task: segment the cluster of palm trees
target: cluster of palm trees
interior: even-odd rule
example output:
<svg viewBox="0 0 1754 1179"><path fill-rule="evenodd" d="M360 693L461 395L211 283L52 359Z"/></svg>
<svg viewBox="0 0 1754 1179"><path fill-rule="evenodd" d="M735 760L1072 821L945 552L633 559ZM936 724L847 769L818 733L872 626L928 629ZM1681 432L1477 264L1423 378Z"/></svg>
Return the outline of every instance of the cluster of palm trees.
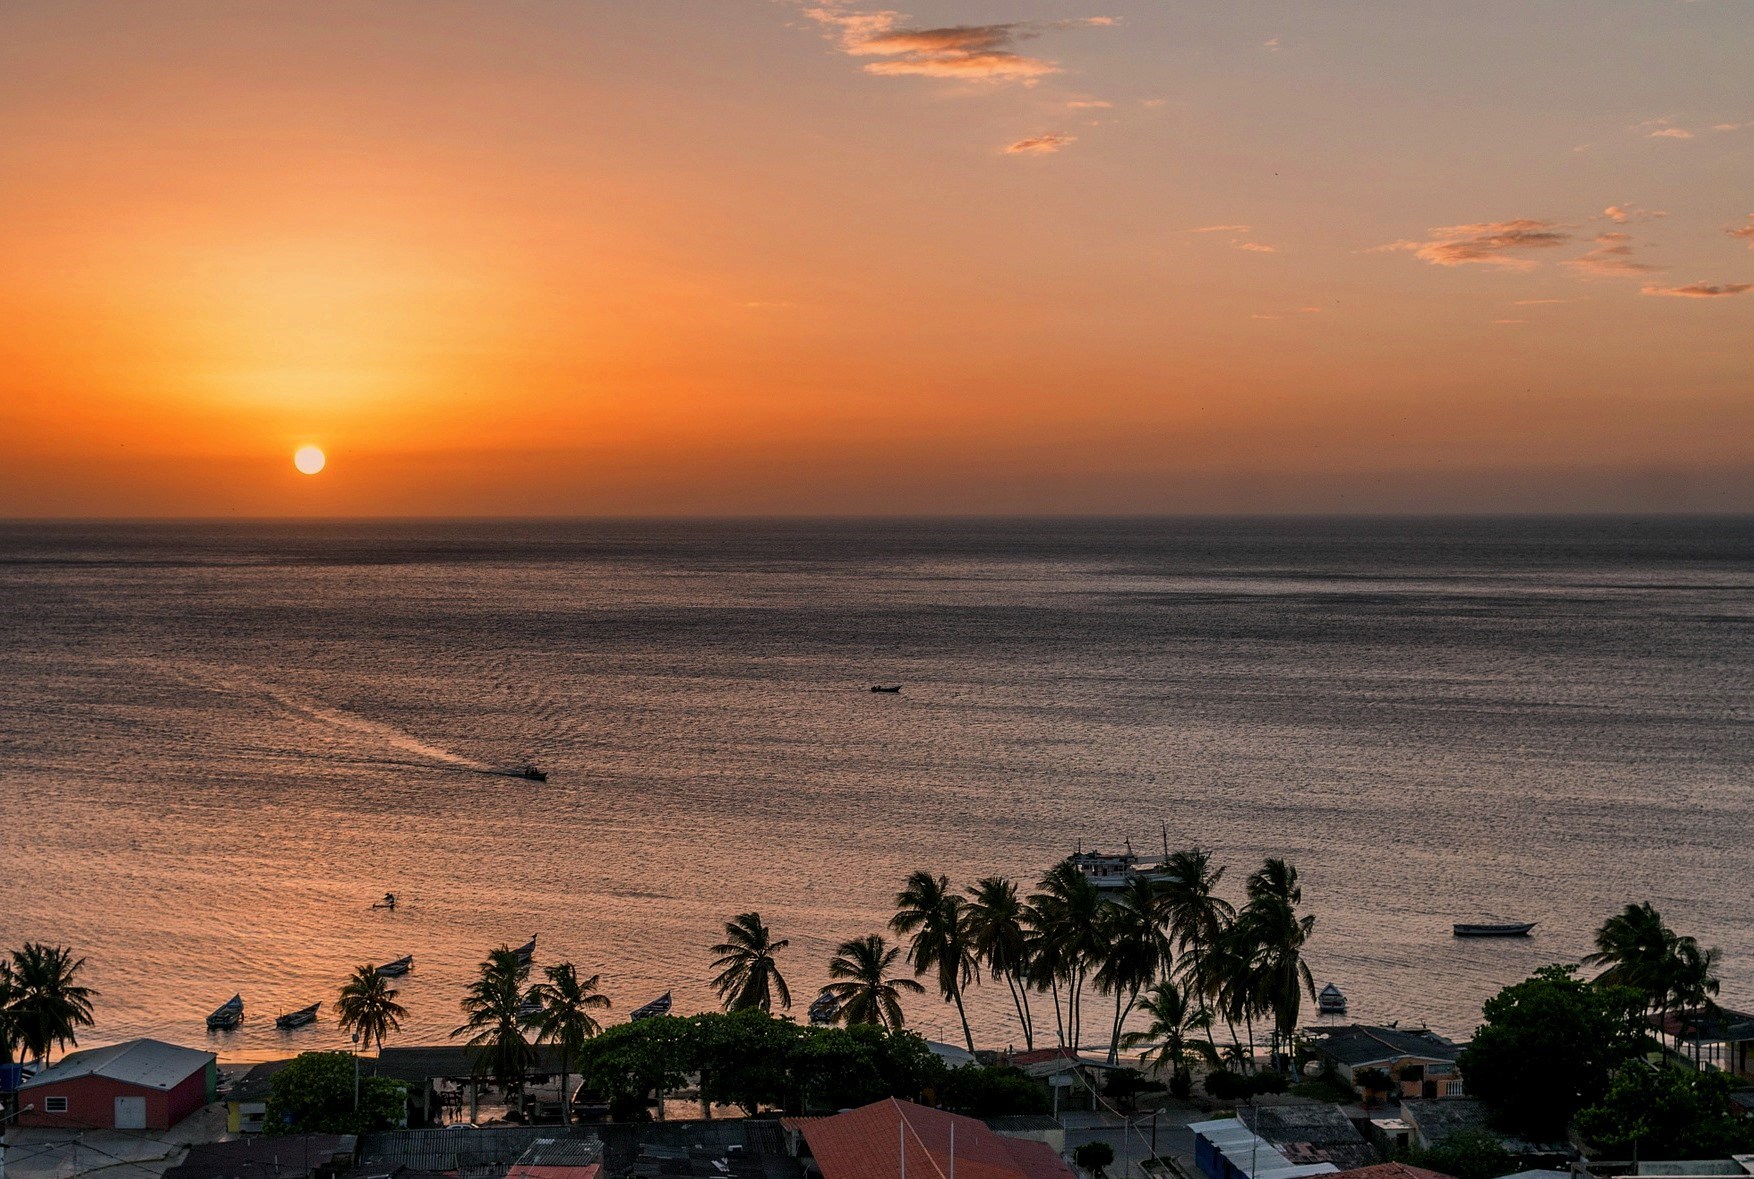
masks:
<svg viewBox="0 0 1754 1179"><path fill-rule="evenodd" d="M502 1091L514 1095L521 1089L523 1078L536 1063L538 1044L551 1043L559 1049L563 1093L570 1092L571 1065L587 1040L602 1030L594 1013L611 1007L610 999L599 991L599 975L581 978L572 962L562 962L544 969L542 981L531 983L532 964L516 950L503 946L488 954L461 1002L466 1021L452 1033L453 1037L468 1036L467 1044L478 1051L478 1073L491 1077Z"/></svg>
<svg viewBox="0 0 1754 1179"><path fill-rule="evenodd" d="M1595 981L1603 985L1631 988L1643 998L1645 1014L1655 1016L1665 1028L1670 1011L1680 1014L1684 1024L1718 1014L1715 998L1721 987L1716 972L1721 956L1717 948L1702 948L1693 937L1677 935L1649 902L1626 905L1622 911L1606 920L1595 935L1596 951L1583 959L1588 964L1604 968Z"/></svg>
<svg viewBox="0 0 1754 1179"><path fill-rule="evenodd" d="M1103 891L1071 862L1059 863L1025 896L1013 880L992 875L959 892L946 876L917 870L897 893L889 930L903 942L892 946L878 933L840 943L828 967L837 1022L902 1027L901 995L926 989L897 970L903 954L915 977L931 976L939 994L956 1008L969 1051L975 1050L965 1002L969 989L989 980L1005 983L1027 1048L1036 1047L1038 1010L1045 996L1052 1008L1055 1040L1062 1047L1082 1044L1086 998L1093 992L1113 999L1105 1031L1111 1063L1122 1046L1152 1045L1157 1063L1182 1072L1191 1062L1220 1059L1214 1028L1223 1025L1230 1040L1228 1055L1252 1069L1257 1022L1289 1045L1305 995L1314 998L1314 982L1303 957L1315 919L1298 911L1303 898L1296 869L1273 858L1248 878L1240 910L1217 893L1224 872L1204 850L1171 853L1158 868L1131 876L1119 890ZM713 946L716 988L727 1009L790 1007L790 992L774 956L787 946L751 911L726 924L726 941ZM1147 1030L1124 1036L1122 1030L1136 1009L1149 1017Z"/></svg>
<svg viewBox="0 0 1754 1179"><path fill-rule="evenodd" d="M0 959L0 1063L10 1063L18 1059L42 1064L55 1047L77 1046L78 1029L93 1026L92 990L78 981L85 966L84 958L75 958L69 948L29 942Z"/></svg>

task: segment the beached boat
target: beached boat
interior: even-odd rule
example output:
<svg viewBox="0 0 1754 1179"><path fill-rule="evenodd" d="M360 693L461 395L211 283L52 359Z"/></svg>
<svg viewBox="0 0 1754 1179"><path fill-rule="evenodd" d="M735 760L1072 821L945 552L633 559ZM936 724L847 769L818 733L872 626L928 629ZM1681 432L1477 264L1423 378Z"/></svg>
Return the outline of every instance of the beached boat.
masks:
<svg viewBox="0 0 1754 1179"><path fill-rule="evenodd" d="M1457 923L1452 926L1454 937L1526 937L1535 926L1535 921L1526 923Z"/></svg>
<svg viewBox="0 0 1754 1179"><path fill-rule="evenodd" d="M289 1030L308 1025L314 1022L321 1004L315 1003L304 1008L276 1017L276 1027L284 1030Z"/></svg>
<svg viewBox="0 0 1754 1179"><path fill-rule="evenodd" d="M819 1026L833 1023L840 1010L840 1004L834 995L825 988L812 1003L807 1011L810 1024Z"/></svg>
<svg viewBox="0 0 1754 1179"><path fill-rule="evenodd" d="M1317 996L1317 1006L1319 1014L1346 1014L1348 1007L1347 999L1335 984L1329 983L1324 986Z"/></svg>
<svg viewBox="0 0 1754 1179"><path fill-rule="evenodd" d="M514 771L514 776L534 781L543 782L547 781L547 774L533 763L527 763Z"/></svg>
<svg viewBox="0 0 1754 1179"><path fill-rule="evenodd" d="M413 956L409 955L377 967L375 972L382 977L399 977L408 973L412 968Z"/></svg>
<svg viewBox="0 0 1754 1179"><path fill-rule="evenodd" d="M207 1018L206 1023L209 1030L227 1030L235 1028L241 1023L244 1012L244 1005L240 994L235 996L214 1010Z"/></svg>
<svg viewBox="0 0 1754 1179"><path fill-rule="evenodd" d="M532 962L536 947L538 935L532 935L531 939L515 951L520 965L527 966Z"/></svg>
<svg viewBox="0 0 1754 1179"><path fill-rule="evenodd" d="M902 689L901 685L888 686L874 685L870 689L871 692L878 693L899 693Z"/></svg>
<svg viewBox="0 0 1754 1179"><path fill-rule="evenodd" d="M630 1021L636 1021L659 1016L665 1016L670 1013L672 1005L672 994L667 991L657 999L633 1010L629 1017Z"/></svg>

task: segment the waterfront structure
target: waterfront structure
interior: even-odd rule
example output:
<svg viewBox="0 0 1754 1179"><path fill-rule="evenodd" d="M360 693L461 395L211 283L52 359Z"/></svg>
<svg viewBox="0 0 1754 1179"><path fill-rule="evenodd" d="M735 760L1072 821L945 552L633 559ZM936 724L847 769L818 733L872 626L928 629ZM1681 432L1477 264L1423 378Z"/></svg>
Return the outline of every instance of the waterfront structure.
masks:
<svg viewBox="0 0 1754 1179"><path fill-rule="evenodd" d="M19 1106L28 1106L15 1119L19 1126L73 1129L167 1130L214 1099L218 1083L215 1054L151 1039L139 1039L115 1045L73 1052L19 1086Z"/></svg>
<svg viewBox="0 0 1754 1179"><path fill-rule="evenodd" d="M221 1094L227 1108L227 1131L232 1134L261 1133L265 1128L266 1107L273 1076L292 1062L291 1058L256 1064Z"/></svg>
<svg viewBox="0 0 1754 1179"><path fill-rule="evenodd" d="M1327 1069L1353 1085L1357 1073L1376 1068L1386 1072L1395 1082L1398 1094L1405 1098L1457 1098L1465 1095L1462 1077L1456 1064L1462 1047L1430 1030L1352 1024L1332 1029L1317 1027L1306 1029L1310 1047Z"/></svg>
<svg viewBox="0 0 1754 1179"><path fill-rule="evenodd" d="M1095 1110L1106 1072L1120 1071L1125 1067L1083 1057L1076 1049L1069 1047L1052 1047L1012 1054L1007 1062L1032 1078L1045 1082L1054 1093L1054 1111L1075 1110Z"/></svg>
<svg viewBox="0 0 1754 1179"><path fill-rule="evenodd" d="M1015 1138L996 1133L979 1120L892 1098L828 1117L789 1117L780 1119L790 1153L802 1163L806 1175L830 1179L892 1179L901 1174L925 1176L959 1174L970 1179L1078 1179L1072 1170L1047 1143L1030 1138Z"/></svg>
<svg viewBox="0 0 1754 1179"><path fill-rule="evenodd" d="M1754 1080L1754 1014L1725 1008L1707 1012L1691 1011L1670 1012L1660 1019L1652 1018L1662 1038L1678 1052L1707 1066L1744 1080Z"/></svg>

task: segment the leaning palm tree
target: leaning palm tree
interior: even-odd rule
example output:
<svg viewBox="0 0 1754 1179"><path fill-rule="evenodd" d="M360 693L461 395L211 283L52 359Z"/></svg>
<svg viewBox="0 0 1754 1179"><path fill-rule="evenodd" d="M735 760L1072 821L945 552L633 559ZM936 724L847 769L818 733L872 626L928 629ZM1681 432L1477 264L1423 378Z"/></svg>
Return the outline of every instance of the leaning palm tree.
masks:
<svg viewBox="0 0 1754 1179"><path fill-rule="evenodd" d="M1583 958L1586 963L1604 968L1595 980L1602 985L1631 987L1645 997L1647 1011L1659 1008L1667 1001L1671 974L1678 938L1649 902L1626 905L1622 911L1604 922L1595 935L1596 951Z"/></svg>
<svg viewBox="0 0 1754 1179"><path fill-rule="evenodd" d="M1061 1046L1076 1046L1080 1041L1083 989L1090 972L1100 960L1106 946L1102 926L1103 901L1098 888L1073 865L1063 861L1048 871L1029 900L1029 943L1034 979L1053 993ZM1060 1011L1060 984L1065 986L1064 1015Z"/></svg>
<svg viewBox="0 0 1754 1179"><path fill-rule="evenodd" d="M1103 944L1095 962L1094 980L1099 990L1114 996L1115 1003L1107 1063L1117 1065L1123 1025L1143 989L1171 964L1171 948L1160 922L1161 906L1154 882L1144 877L1131 877L1101 912L1100 926Z"/></svg>
<svg viewBox="0 0 1754 1179"><path fill-rule="evenodd" d="M964 990L974 979L974 960L966 936L963 898L952 892L949 878L922 870L912 873L895 899L896 912L888 924L892 932L911 936L908 956L917 976L935 970L940 992L956 1006L970 1054L975 1051L964 1003Z"/></svg>
<svg viewBox="0 0 1754 1179"><path fill-rule="evenodd" d="M1172 981L1166 979L1155 984L1139 1002L1139 1009L1149 1017L1150 1023L1144 1030L1126 1033L1122 1042L1128 1048L1147 1046L1139 1058L1142 1065L1149 1064L1161 1070L1167 1067L1174 1076L1189 1075L1189 1066L1202 1063L1215 1067L1218 1063L1218 1053L1208 1040L1199 1039L1201 1033L1209 1030L1211 1015L1205 1009L1191 1002L1189 996Z"/></svg>
<svg viewBox="0 0 1754 1179"><path fill-rule="evenodd" d="M713 982L728 1011L755 1009L771 1012L776 997L782 1007L789 1008L792 1002L788 987L772 956L789 945L788 939L774 939L757 912L746 912L725 925L726 941L711 947L711 952L719 956L712 964L721 971Z"/></svg>
<svg viewBox="0 0 1754 1179"><path fill-rule="evenodd" d="M1205 1024L1208 1045L1216 1055L1209 998L1212 988L1206 967L1211 948L1217 944L1235 913L1233 906L1215 893L1225 871L1223 867L1212 868L1210 852L1195 848L1167 855L1157 874L1163 909L1181 958L1187 988L1196 998L1200 1009L1207 1017Z"/></svg>
<svg viewBox="0 0 1754 1179"><path fill-rule="evenodd" d="M899 947L889 946L879 934L842 942L828 965L830 977L837 980L824 989L837 1001L836 1019L843 1024L876 1024L890 1031L900 1031L905 1024L899 996L903 992L921 994L926 989L914 979L890 976L890 970L903 953Z"/></svg>
<svg viewBox="0 0 1754 1179"><path fill-rule="evenodd" d="M491 1077L502 1092L512 1095L521 1090L524 1078L536 1060L536 1052L525 1033L531 1019L524 1007L527 997L524 987L530 968L516 950L503 946L493 951L480 965L477 979L468 986L462 1005L467 1021L452 1033L453 1037L469 1035L468 1045L477 1049L474 1075Z"/></svg>
<svg viewBox="0 0 1754 1179"><path fill-rule="evenodd" d="M20 949L12 951L10 966L10 1002L6 1005L11 1035L25 1057L41 1064L55 1046L77 1045L77 1029L94 1025L91 999L97 993L77 982L86 960L73 958L71 949L28 942Z"/></svg>
<svg viewBox="0 0 1754 1179"><path fill-rule="evenodd" d="M1302 955L1313 931L1315 918L1296 911L1302 896L1296 869L1279 859L1269 859L1249 878L1247 889L1250 898L1237 923L1244 926L1256 949L1255 975L1261 1007L1273 1015L1276 1044L1289 1045L1294 1036L1304 995L1314 1000L1316 993L1311 972Z"/></svg>
<svg viewBox="0 0 1754 1179"><path fill-rule="evenodd" d="M571 1101L570 1070L588 1040L603 1030L591 1011L608 1009L612 1002L598 990L599 974L580 980L572 963L564 962L545 969L546 981L531 987L525 999L528 1004L539 1009L532 1019L538 1043L551 1042L559 1047L561 1055L561 1099L563 1124L571 1124Z"/></svg>
<svg viewBox="0 0 1754 1179"><path fill-rule="evenodd" d="M0 958L0 1064L14 1063L14 1051L18 1044L16 1025L10 1006L14 996L14 982L10 958Z"/></svg>
<svg viewBox="0 0 1754 1179"><path fill-rule="evenodd" d="M964 907L964 926L970 952L977 961L985 966L992 977L1004 979L1010 991L1026 1044L1026 1049L1034 1049L1033 1017L1029 1002L1029 945L1025 923L1027 910L1012 880L990 875L968 889L968 899Z"/></svg>
<svg viewBox="0 0 1754 1179"><path fill-rule="evenodd" d="M394 1001L397 992L372 965L360 965L341 989L336 1005L341 1030L350 1032L369 1049L375 1044L380 1051L387 1034L400 1030L400 1021L407 1014L405 1008Z"/></svg>

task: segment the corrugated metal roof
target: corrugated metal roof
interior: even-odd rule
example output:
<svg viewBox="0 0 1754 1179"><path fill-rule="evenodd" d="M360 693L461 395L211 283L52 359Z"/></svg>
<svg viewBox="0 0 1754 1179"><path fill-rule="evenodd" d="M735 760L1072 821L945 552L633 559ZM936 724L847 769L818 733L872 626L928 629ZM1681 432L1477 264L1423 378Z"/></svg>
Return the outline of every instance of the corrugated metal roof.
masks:
<svg viewBox="0 0 1754 1179"><path fill-rule="evenodd" d="M928 1167L948 1174L953 1127L956 1171L963 1179L1075 1179L1074 1174L1047 1144L998 1136L978 1120L891 1098L831 1117L782 1119L783 1125L801 1132L824 1179L891 1179L900 1172L905 1149L907 1164L929 1174Z"/></svg>
<svg viewBox="0 0 1754 1179"><path fill-rule="evenodd" d="M1253 1179L1301 1179L1305 1176L1332 1174L1340 1170L1333 1163L1298 1164L1287 1158L1271 1143L1253 1133L1239 1119L1227 1118L1189 1124L1188 1129L1212 1144L1232 1166Z"/></svg>
<svg viewBox="0 0 1754 1179"><path fill-rule="evenodd" d="M506 1168L519 1160L539 1139L562 1141L576 1136L598 1144L595 1135L570 1135L555 1126L533 1127L500 1126L475 1128L459 1126L443 1129L380 1132L361 1136L357 1158L361 1167L393 1169L396 1165L424 1171L451 1171L485 1167Z"/></svg>
<svg viewBox="0 0 1754 1179"><path fill-rule="evenodd" d="M21 1086L21 1091L93 1076L153 1089L168 1090L204 1069L215 1059L214 1054L150 1039L140 1039L121 1044L71 1053Z"/></svg>

